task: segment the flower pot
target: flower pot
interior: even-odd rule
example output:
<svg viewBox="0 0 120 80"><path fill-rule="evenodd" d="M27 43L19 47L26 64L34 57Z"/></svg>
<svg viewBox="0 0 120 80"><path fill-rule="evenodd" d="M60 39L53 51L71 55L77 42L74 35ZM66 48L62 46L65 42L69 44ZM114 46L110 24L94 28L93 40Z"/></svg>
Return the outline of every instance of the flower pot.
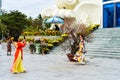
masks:
<svg viewBox="0 0 120 80"><path fill-rule="evenodd" d="M31 54L33 54L34 53L34 49L30 49Z"/></svg>
<svg viewBox="0 0 120 80"><path fill-rule="evenodd" d="M77 62L77 61L73 59L74 55L74 54L69 53L67 54L66 54L69 60L70 61Z"/></svg>

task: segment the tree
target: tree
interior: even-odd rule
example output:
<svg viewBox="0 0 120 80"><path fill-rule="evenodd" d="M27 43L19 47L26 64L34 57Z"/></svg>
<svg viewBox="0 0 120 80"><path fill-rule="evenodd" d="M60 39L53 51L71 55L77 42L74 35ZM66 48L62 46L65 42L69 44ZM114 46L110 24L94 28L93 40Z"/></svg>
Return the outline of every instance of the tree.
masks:
<svg viewBox="0 0 120 80"><path fill-rule="evenodd" d="M46 29L50 28L51 24L52 23L45 23L47 19L44 19L43 24L44 24L43 28Z"/></svg>
<svg viewBox="0 0 120 80"><path fill-rule="evenodd" d="M39 14L37 18L33 20L33 26L38 28L38 30L41 29L43 29L43 24L42 26L43 20L41 16L41 14Z"/></svg>
<svg viewBox="0 0 120 80"><path fill-rule="evenodd" d="M5 25L0 22L0 39L4 37L2 36L6 36L7 35L6 32L7 34L7 29L6 25Z"/></svg>
<svg viewBox="0 0 120 80"><path fill-rule="evenodd" d="M10 11L10 13L5 13L0 17L1 21L1 23L2 23L6 25L9 32L9 35L7 36L15 36L15 34L19 36L23 31L24 28L25 30L26 26L29 26L30 24L28 20L26 15L22 13L17 10L13 10L15 11Z"/></svg>

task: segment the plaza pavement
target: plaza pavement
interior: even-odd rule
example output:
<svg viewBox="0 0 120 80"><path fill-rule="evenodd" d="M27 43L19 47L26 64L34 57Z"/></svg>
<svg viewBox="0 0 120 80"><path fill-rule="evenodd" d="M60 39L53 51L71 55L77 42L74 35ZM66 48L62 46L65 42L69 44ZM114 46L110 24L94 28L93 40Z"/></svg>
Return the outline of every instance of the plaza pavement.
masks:
<svg viewBox="0 0 120 80"><path fill-rule="evenodd" d="M67 51L63 51L61 47L57 47L55 51L51 51L50 54L45 55L31 54L30 53L28 47L29 46L25 47L24 52L24 65L27 71L26 73L12 74L9 70L11 66L14 54L14 46L12 49L12 54L11 56L7 56L6 53L6 44L4 43L2 43L3 49L2 48L2 53L0 53L0 80L120 80L120 59L96 58L92 58L87 56L87 61L86 65L81 65L77 62L69 62L69 61L66 56Z"/></svg>

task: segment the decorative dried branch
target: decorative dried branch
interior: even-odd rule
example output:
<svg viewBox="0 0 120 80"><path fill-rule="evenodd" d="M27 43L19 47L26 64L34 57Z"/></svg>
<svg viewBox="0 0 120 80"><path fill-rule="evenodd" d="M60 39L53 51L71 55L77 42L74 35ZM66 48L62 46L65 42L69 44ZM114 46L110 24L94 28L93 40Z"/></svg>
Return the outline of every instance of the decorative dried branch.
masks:
<svg viewBox="0 0 120 80"><path fill-rule="evenodd" d="M69 48L71 52L71 53L75 54L78 49L79 43L80 42L79 37L81 34L84 38L85 39L87 40L86 41L90 40L91 37L89 35L91 34L91 30L90 32L89 27L87 27L83 24L79 23L77 24L73 24L69 26L68 25L64 25L63 32L63 33L67 33L69 35L67 41L65 41L69 43L65 44L65 43L62 45L63 49L64 47L66 51L68 48ZM85 38L85 37L86 37L87 38ZM88 38L89 38L89 39L88 40ZM67 47L66 48L66 46L67 46Z"/></svg>

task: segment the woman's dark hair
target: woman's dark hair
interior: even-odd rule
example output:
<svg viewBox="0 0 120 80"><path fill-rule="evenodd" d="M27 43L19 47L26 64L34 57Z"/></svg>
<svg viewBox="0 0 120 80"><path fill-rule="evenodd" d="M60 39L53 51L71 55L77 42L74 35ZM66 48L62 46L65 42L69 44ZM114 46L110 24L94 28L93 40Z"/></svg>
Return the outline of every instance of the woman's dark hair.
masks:
<svg viewBox="0 0 120 80"><path fill-rule="evenodd" d="M14 37L14 40L12 40L17 42L19 37L19 36L20 35L16 34L12 37Z"/></svg>
<svg viewBox="0 0 120 80"><path fill-rule="evenodd" d="M81 36L83 39L84 41L84 36L82 34Z"/></svg>

